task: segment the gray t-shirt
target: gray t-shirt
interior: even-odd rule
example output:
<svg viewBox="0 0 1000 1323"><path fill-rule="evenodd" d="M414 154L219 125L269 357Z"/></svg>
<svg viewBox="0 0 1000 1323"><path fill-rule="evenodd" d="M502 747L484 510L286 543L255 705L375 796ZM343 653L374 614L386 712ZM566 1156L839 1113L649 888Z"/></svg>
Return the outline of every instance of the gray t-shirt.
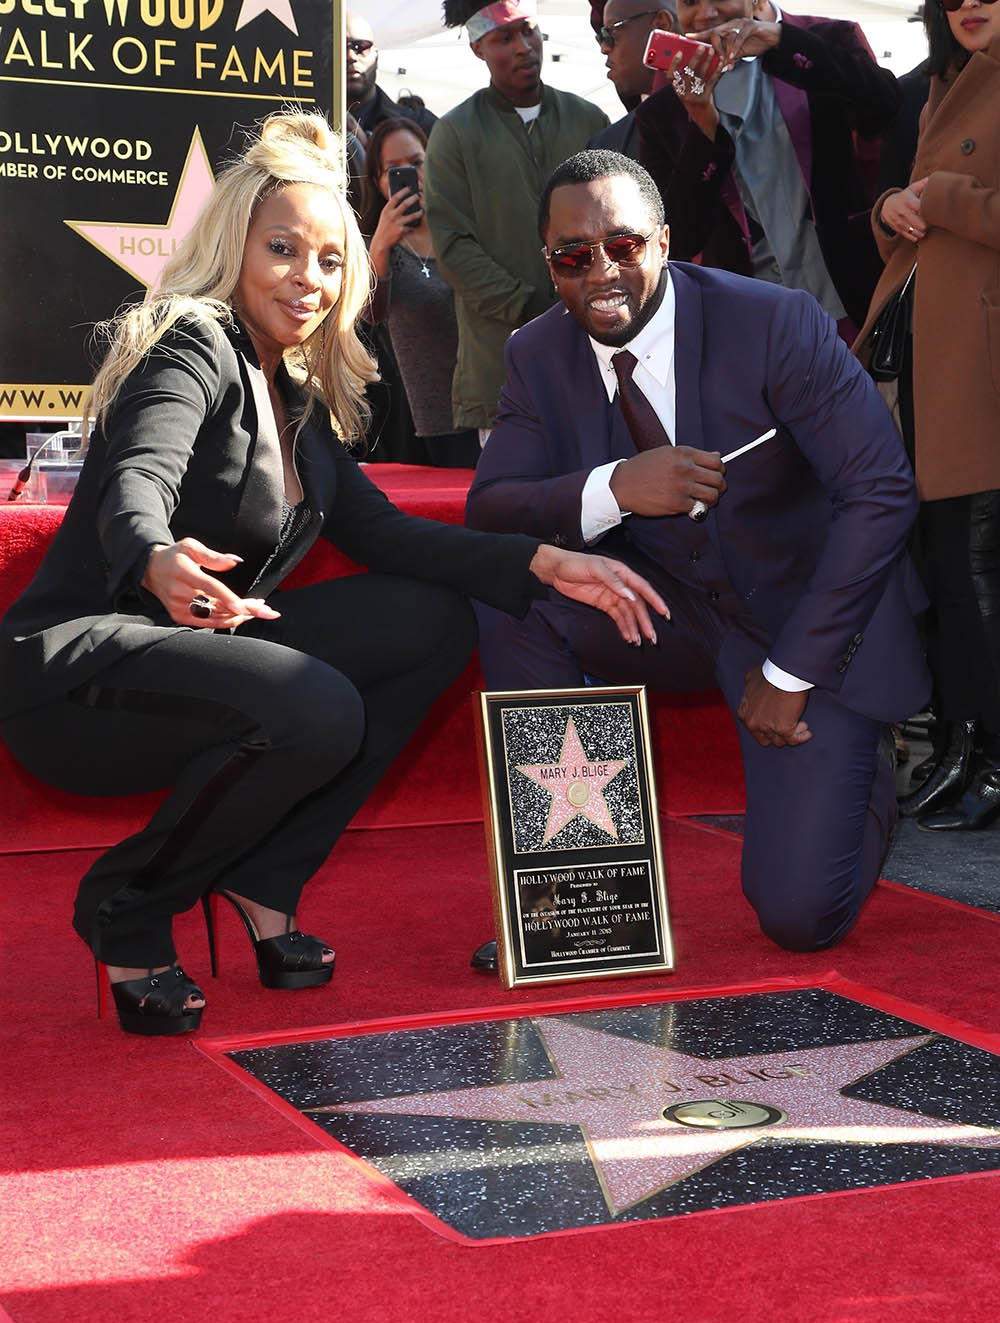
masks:
<svg viewBox="0 0 1000 1323"><path fill-rule="evenodd" d="M418 437L455 433L451 405L452 379L456 362L458 339L452 287L438 274L435 259L416 256L399 243L391 249L388 276L380 282L377 301L388 329Z"/></svg>

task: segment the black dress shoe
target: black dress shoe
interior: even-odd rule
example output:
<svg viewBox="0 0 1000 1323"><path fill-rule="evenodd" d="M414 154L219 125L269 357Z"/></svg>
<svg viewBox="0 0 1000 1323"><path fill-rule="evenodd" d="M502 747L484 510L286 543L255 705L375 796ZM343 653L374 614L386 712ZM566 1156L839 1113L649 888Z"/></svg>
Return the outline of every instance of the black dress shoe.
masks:
<svg viewBox="0 0 1000 1323"><path fill-rule="evenodd" d="M922 786L899 799L897 807L902 818L921 817L949 805L963 793L970 779L978 732L977 722L971 720L955 723L950 728L948 744L938 763Z"/></svg>
<svg viewBox="0 0 1000 1323"><path fill-rule="evenodd" d="M481 945L474 953L471 959L470 964L473 969L484 972L496 972L498 968L496 940L490 940Z"/></svg>
<svg viewBox="0 0 1000 1323"><path fill-rule="evenodd" d="M921 817L916 824L920 829L930 831L964 831L979 830L989 826L1000 817L1000 767L988 764L979 770L971 784L958 801L949 808Z"/></svg>

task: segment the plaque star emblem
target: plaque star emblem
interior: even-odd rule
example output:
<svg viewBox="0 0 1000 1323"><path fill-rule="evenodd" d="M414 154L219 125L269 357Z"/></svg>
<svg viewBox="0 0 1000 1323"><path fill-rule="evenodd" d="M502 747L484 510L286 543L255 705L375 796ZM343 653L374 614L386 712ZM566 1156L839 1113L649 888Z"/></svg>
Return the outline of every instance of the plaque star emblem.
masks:
<svg viewBox="0 0 1000 1323"><path fill-rule="evenodd" d="M932 1040L932 1035L723 1059L709 1060L569 1023L563 1017L546 1017L532 1020L556 1072L555 1078L307 1108L306 1113L343 1112L568 1124L580 1128L612 1217L731 1153L763 1139L836 1143L962 1145L984 1147L1000 1146L1000 1130L964 1125L890 1106L846 1097L839 1090ZM672 1119L685 1103L707 1104L699 1113L721 1112L740 1128L709 1128Z"/></svg>
<svg viewBox="0 0 1000 1323"><path fill-rule="evenodd" d="M604 796L604 791L615 776L627 765L626 761L609 759L589 760L583 748L574 722L571 716L567 721L558 763L517 765L516 770L547 792L551 797L542 844L546 846L576 815L585 817L614 839L618 840L618 832Z"/></svg>
<svg viewBox="0 0 1000 1323"><path fill-rule="evenodd" d="M151 224L66 220L66 224L149 289L155 288L163 266L185 236L210 195L214 184L211 167L199 130L195 127L166 224Z"/></svg>
<svg viewBox="0 0 1000 1323"><path fill-rule="evenodd" d="M293 33L298 36L296 23L292 13L290 0L244 0L235 27L237 31L264 13L269 12L275 17Z"/></svg>

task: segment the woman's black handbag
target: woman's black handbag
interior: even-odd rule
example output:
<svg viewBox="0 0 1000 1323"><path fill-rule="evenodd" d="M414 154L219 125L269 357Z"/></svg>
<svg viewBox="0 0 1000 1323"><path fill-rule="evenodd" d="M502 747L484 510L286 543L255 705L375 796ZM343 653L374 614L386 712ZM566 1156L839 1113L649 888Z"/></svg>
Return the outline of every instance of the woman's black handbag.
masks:
<svg viewBox="0 0 1000 1323"><path fill-rule="evenodd" d="M892 381L897 379L902 371L907 337L912 331L913 280L916 269L915 263L904 285L890 299L879 315L871 331L871 354L869 362L869 373L875 381Z"/></svg>

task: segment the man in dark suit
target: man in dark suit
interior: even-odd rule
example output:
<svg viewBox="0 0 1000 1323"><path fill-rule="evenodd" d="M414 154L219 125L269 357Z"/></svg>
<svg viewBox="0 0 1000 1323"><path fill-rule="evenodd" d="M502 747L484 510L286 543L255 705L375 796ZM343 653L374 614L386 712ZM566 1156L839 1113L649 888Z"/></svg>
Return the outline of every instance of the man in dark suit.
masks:
<svg viewBox="0 0 1000 1323"><path fill-rule="evenodd" d="M678 0L678 22L725 55L716 72L701 78L658 75L656 91L635 110L640 144L638 158L660 186L672 230L674 256L810 291L842 325L842 335L850 344L863 321L882 266L871 232L869 215L875 191L879 136L898 111L901 96L891 72L878 66L858 24L782 13L779 21L769 21L759 0Z"/></svg>
<svg viewBox="0 0 1000 1323"><path fill-rule="evenodd" d="M645 64L643 57L650 33L655 29L677 30L672 0L669 6L653 7L648 0L607 0L603 13L603 22L596 34L602 52L605 56L608 75L628 113L623 117L590 139L587 147L617 151L639 160L639 138L634 110L653 90L654 70Z"/></svg>
<svg viewBox="0 0 1000 1323"><path fill-rule="evenodd" d="M468 521L474 528L520 530L572 548L597 543L648 573L672 608L655 644L619 646L593 613L542 601L510 626L489 610L481 618L481 654L489 688L575 687L587 677L672 691L719 685L738 722L747 784L743 886L766 934L788 949L813 950L834 944L849 930L878 876L895 818L894 776L882 724L920 709L929 685L912 618L922 599L903 549L918 503L899 437L874 387L811 295L715 270L666 262L669 237L657 188L641 166L615 153L583 152L559 166L541 199L540 228L560 304L514 334L508 343L507 377L494 427L469 496ZM721 457L772 431L770 438L724 466Z"/></svg>

